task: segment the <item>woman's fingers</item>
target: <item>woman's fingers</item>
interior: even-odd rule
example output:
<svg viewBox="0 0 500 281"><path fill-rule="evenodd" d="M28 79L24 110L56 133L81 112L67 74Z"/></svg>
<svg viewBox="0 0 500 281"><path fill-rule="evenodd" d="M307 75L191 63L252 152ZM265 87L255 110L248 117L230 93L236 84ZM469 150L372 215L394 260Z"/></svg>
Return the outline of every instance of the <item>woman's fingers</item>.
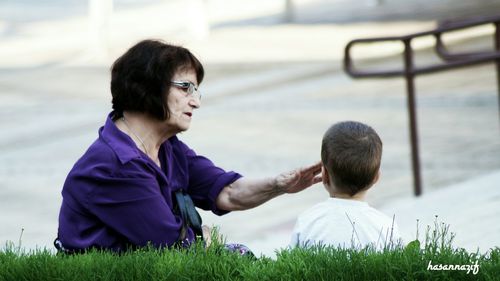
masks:
<svg viewBox="0 0 500 281"><path fill-rule="evenodd" d="M319 174L321 171L321 162L318 162L318 163L300 170L300 174L306 177L308 177L312 178Z"/></svg>
<svg viewBox="0 0 500 281"><path fill-rule="evenodd" d="M321 171L321 162L318 162L310 166L303 168L302 171L307 173L310 172L316 173Z"/></svg>
<svg viewBox="0 0 500 281"><path fill-rule="evenodd" d="M320 175L318 176L316 176L313 180L313 184L320 183L318 182L322 182L322 176Z"/></svg>

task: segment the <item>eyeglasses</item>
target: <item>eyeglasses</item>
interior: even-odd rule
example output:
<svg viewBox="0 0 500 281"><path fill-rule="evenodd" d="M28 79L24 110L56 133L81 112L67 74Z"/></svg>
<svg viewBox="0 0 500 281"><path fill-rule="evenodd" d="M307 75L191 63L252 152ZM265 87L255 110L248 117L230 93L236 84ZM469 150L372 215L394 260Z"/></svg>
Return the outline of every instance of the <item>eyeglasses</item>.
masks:
<svg viewBox="0 0 500 281"><path fill-rule="evenodd" d="M188 96L198 98L200 101L201 99L201 93L198 88L199 87L196 87L194 83L187 81L171 81L170 83L175 86L179 88L184 90L187 94Z"/></svg>

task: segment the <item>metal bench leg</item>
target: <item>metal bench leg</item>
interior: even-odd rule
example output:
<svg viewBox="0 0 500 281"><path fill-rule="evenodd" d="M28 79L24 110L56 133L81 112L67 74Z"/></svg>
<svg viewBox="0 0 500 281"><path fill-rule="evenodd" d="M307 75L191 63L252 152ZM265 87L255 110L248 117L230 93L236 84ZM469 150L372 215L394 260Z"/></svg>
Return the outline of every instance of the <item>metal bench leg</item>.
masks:
<svg viewBox="0 0 500 281"><path fill-rule="evenodd" d="M414 185L414 193L417 197L422 194L421 185L420 162L419 157L418 136L417 119L416 112L415 91L415 87L414 83L415 75L413 71L413 55L411 45L411 40L405 40L404 43L405 47L404 56L405 74L407 90L407 97L409 117L410 127L410 138L411 144L412 162Z"/></svg>

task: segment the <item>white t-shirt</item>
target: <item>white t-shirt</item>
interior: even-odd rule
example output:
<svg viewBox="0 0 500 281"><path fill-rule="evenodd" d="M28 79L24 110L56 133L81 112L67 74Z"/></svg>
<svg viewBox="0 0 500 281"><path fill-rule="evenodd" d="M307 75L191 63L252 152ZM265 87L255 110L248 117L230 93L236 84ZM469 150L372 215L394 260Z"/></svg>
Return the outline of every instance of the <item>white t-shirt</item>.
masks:
<svg viewBox="0 0 500 281"><path fill-rule="evenodd" d="M319 244L328 245L345 248L363 248L368 245L372 245L378 250L383 249L385 245L389 245L390 240L397 243L400 238L398 227L392 218L369 206L367 202L347 199L330 198L327 200L315 205L301 214L298 218L292 234L291 246L309 246Z"/></svg>

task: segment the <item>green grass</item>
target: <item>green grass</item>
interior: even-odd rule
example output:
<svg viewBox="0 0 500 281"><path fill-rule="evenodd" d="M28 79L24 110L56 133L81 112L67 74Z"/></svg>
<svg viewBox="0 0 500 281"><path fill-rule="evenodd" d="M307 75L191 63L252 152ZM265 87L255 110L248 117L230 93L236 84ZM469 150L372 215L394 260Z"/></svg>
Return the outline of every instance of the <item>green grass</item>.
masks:
<svg viewBox="0 0 500 281"><path fill-rule="evenodd" d="M452 247L453 235L449 235L447 226L436 224L434 230L429 229L422 245L417 239L405 247L391 245L381 252L366 248L361 250L347 249L337 249L332 247L318 246L307 248L298 248L279 251L275 260L266 257L257 259L238 255L224 250L222 244L217 241L207 249L198 244L189 249L179 250L167 250L143 249L129 252L119 255L110 252L94 251L78 255L58 255L48 250L34 250L26 252L11 244L0 251L0 280L160 280L349 280L500 280L500 248L496 247L484 254L478 253L470 253L463 249ZM479 268L477 274L460 270L448 271L437 271L427 270L429 260L434 265L471 265L477 261Z"/></svg>

